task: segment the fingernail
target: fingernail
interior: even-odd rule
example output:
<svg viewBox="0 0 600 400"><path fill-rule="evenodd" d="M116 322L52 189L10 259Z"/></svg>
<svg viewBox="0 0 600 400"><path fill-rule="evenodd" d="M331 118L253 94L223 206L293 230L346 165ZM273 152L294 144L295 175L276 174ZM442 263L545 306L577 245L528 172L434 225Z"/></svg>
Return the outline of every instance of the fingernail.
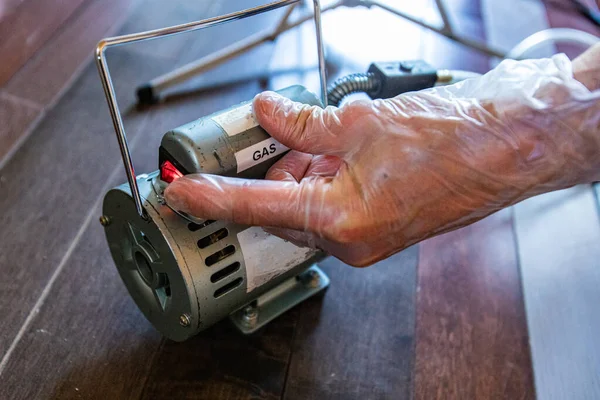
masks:
<svg viewBox="0 0 600 400"><path fill-rule="evenodd" d="M275 92L271 91L264 91L266 92L259 93L255 98L260 100L261 101L276 101L281 98L282 98L282 96Z"/></svg>
<svg viewBox="0 0 600 400"><path fill-rule="evenodd" d="M185 190L185 183L179 180L170 184L166 189L164 193L166 203L172 208L180 211L187 212L188 207L186 199Z"/></svg>
<svg viewBox="0 0 600 400"><path fill-rule="evenodd" d="M256 111L262 115L268 116L272 111L274 107L274 103L280 103L283 97L277 93L268 91L270 92L265 92L258 94L255 98L254 106Z"/></svg>

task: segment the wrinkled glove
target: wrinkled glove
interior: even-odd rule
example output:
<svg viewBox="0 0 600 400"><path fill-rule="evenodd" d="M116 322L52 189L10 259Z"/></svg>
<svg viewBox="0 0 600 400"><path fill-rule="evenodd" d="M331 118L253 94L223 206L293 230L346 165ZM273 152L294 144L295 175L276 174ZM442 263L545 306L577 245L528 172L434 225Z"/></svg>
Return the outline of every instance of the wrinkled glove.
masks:
<svg viewBox="0 0 600 400"><path fill-rule="evenodd" d="M487 75L451 86L402 95L390 100L356 101L339 109L330 107L325 110L296 103L270 92L258 95L254 102L254 113L260 124L275 138L293 150L272 167L265 180L246 180L206 175L190 175L176 181L166 190L166 200L172 207L202 218L228 220L243 224L263 226L270 232L299 245L319 248L354 266L367 266L426 238L470 224L496 211L534 195L600 179L600 92L592 92L573 77L572 64L563 54L551 59L503 62Z"/></svg>

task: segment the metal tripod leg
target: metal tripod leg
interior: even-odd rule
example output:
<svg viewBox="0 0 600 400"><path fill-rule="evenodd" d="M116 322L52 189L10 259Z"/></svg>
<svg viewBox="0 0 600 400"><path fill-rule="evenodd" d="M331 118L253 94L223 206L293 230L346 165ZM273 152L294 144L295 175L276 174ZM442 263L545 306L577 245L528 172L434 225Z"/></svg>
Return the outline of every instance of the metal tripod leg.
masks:
<svg viewBox="0 0 600 400"><path fill-rule="evenodd" d="M137 93L139 102L143 104L150 104L155 103L159 100L161 92L176 85L184 82L193 77L203 73L247 52L265 43L274 41L280 34L288 31L314 18L312 13L305 15L294 22L290 24L289 19L297 4L295 4L289 7L274 29L265 30L247 38L247 39L237 42L221 50L172 71L156 78L138 88ZM338 7L344 4L344 0L339 0L321 9L320 12L324 12ZM231 82L226 80L223 84L228 84ZM240 80L236 78L231 81ZM318 38L321 36L318 32Z"/></svg>
<svg viewBox="0 0 600 400"><path fill-rule="evenodd" d="M451 25L446 6L444 0L436 0L437 7L443 22L443 27L438 27L434 26L422 20L413 17L401 11L387 5L376 0L362 0L361 2L366 6L376 6L391 13L432 31L444 36L449 39L465 46L493 57L497 57L502 59L506 57L506 54L501 50L492 48L484 43L470 39L454 33L454 31Z"/></svg>
<svg viewBox="0 0 600 400"><path fill-rule="evenodd" d="M158 101L161 93L167 89L205 72L265 43L275 41L279 35L292 29L313 18L313 15L305 15L290 24L289 19L297 4L295 4L288 9L275 28L258 33L245 40L232 44L224 49L158 77L138 88L138 98L141 103L150 104ZM493 57L505 58L505 53L497 49L492 48L483 43L464 37L455 33L451 24L444 0L434 0L443 22L443 27L434 26L422 20L413 17L376 0L339 0L321 9L322 13L342 6L353 7L363 6L368 8L375 6L416 24L446 37L458 43ZM242 78L234 78L220 82L220 85L227 85L242 80ZM212 89L218 85L211 85Z"/></svg>
<svg viewBox="0 0 600 400"><path fill-rule="evenodd" d="M272 78L284 75L295 74L304 74L315 70L319 67L315 64L314 66L302 67L295 67L278 69L256 72L243 75L215 80L203 80L194 84L191 88L184 90L179 90L171 94L164 95L164 100L167 101L174 99L187 97L204 92L211 91L236 85L251 82L265 82Z"/></svg>

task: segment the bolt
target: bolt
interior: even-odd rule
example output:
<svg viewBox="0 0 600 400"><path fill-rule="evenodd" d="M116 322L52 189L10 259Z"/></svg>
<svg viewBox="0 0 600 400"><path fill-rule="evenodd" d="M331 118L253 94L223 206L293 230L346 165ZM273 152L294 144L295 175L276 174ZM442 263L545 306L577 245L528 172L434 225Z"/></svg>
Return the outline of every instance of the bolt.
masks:
<svg viewBox="0 0 600 400"><path fill-rule="evenodd" d="M166 201L163 195L162 194L158 194L156 195L157 199L157 202L162 205L166 205Z"/></svg>
<svg viewBox="0 0 600 400"><path fill-rule="evenodd" d="M106 226L110 225L111 221L111 220L108 216L102 215L99 219L100 222L102 226L106 227Z"/></svg>
<svg viewBox="0 0 600 400"><path fill-rule="evenodd" d="M311 269L311 270L307 271L305 275L303 280L305 285L311 288L317 288L320 284L320 279L321 279L320 275L317 271Z"/></svg>
<svg viewBox="0 0 600 400"><path fill-rule="evenodd" d="M191 324L191 317L187 314L182 314L179 318L179 322L181 326L185 327L189 327Z"/></svg>
<svg viewBox="0 0 600 400"><path fill-rule="evenodd" d="M255 307L251 306L248 306L244 309L242 319L244 325L251 328L253 327L257 324L258 320L258 311Z"/></svg>

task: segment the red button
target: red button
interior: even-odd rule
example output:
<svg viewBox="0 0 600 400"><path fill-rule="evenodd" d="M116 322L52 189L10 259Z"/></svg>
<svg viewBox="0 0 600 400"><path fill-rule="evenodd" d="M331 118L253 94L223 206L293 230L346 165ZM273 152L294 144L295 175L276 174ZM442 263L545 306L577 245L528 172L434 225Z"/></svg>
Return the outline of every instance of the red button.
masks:
<svg viewBox="0 0 600 400"><path fill-rule="evenodd" d="M165 161L161 166L160 179L167 183L171 183L177 179L183 176L183 174L169 161Z"/></svg>

